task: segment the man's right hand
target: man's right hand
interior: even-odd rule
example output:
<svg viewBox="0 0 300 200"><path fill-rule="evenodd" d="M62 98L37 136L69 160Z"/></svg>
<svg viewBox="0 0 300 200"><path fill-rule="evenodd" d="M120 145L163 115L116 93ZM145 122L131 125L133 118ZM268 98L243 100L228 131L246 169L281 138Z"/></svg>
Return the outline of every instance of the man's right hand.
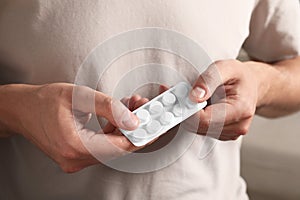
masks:
<svg viewBox="0 0 300 200"><path fill-rule="evenodd" d="M138 150L138 148L134 146L122 135L113 132L104 134L101 132L96 133L84 127L93 112L98 116L106 118L112 124L117 127L128 130L132 130L138 127L138 120L121 102L101 93L86 87L63 83L57 83L39 86L25 85L20 84L0 86L0 125L7 130L21 134L37 146L57 163L66 172L75 172L91 165L99 163L99 161L91 155L90 151L100 156L103 161L111 159L133 151ZM88 104L95 101L94 105Z"/></svg>

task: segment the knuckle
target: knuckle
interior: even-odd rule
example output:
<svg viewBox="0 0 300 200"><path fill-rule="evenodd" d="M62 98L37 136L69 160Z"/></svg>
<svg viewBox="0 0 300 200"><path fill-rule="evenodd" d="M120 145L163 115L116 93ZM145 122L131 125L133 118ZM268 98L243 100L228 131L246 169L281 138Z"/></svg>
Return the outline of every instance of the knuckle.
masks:
<svg viewBox="0 0 300 200"><path fill-rule="evenodd" d="M136 101L141 98L141 96L136 94L132 96L131 99L132 101Z"/></svg>
<svg viewBox="0 0 300 200"><path fill-rule="evenodd" d="M115 139L115 143L116 145L124 150L126 150L127 144L127 143L126 139L122 137L119 137Z"/></svg>
<svg viewBox="0 0 300 200"><path fill-rule="evenodd" d="M77 172L81 170L82 169L76 166L73 166L67 163L65 164L60 165L61 170L66 173L73 173Z"/></svg>
<svg viewBox="0 0 300 200"><path fill-rule="evenodd" d="M118 138L114 138L113 144L117 146L118 147L120 152L118 153L121 154L125 152L123 151L131 151L131 150L134 146L124 137L116 137Z"/></svg>
<svg viewBox="0 0 300 200"><path fill-rule="evenodd" d="M215 61L214 64L215 65L219 66L223 66L226 62L225 60L217 60L219 61Z"/></svg>
<svg viewBox="0 0 300 200"><path fill-rule="evenodd" d="M221 141L228 141L228 138L222 137L217 138Z"/></svg>
<svg viewBox="0 0 300 200"><path fill-rule="evenodd" d="M240 127L236 132L237 135L246 135L247 134L249 130L248 131L248 127Z"/></svg>
<svg viewBox="0 0 300 200"><path fill-rule="evenodd" d="M200 122L201 128L208 129L211 123L211 120L210 119L207 119L203 120Z"/></svg>
<svg viewBox="0 0 300 200"><path fill-rule="evenodd" d="M240 137L239 136L235 136L230 139L232 140L236 140Z"/></svg>
<svg viewBox="0 0 300 200"><path fill-rule="evenodd" d="M254 115L254 111L253 113L252 109L253 108L247 107L243 113L242 116L243 119L246 119L250 118Z"/></svg>
<svg viewBox="0 0 300 200"><path fill-rule="evenodd" d="M103 100L103 102L105 106L102 106L102 108L106 111L104 112L108 114L112 113L112 111L113 99L107 96L107 98L106 96Z"/></svg>
<svg viewBox="0 0 300 200"><path fill-rule="evenodd" d="M52 83L54 84L49 84L43 85L39 87L36 94L38 99L42 102L46 103L42 105L46 105L50 104L52 105L51 109L54 110L58 110L62 108L70 108L72 101L72 90L73 86L70 84L56 83Z"/></svg>
<svg viewBox="0 0 300 200"><path fill-rule="evenodd" d="M62 86L58 87L58 94L59 94L58 96L62 98L64 98L71 99L72 97L73 87L69 86L68 87L61 85Z"/></svg>
<svg viewBox="0 0 300 200"><path fill-rule="evenodd" d="M143 103L145 103L149 101L149 99L147 98L142 98L141 101Z"/></svg>
<svg viewBox="0 0 300 200"><path fill-rule="evenodd" d="M240 105L238 106L241 110L241 118L243 119L247 119L253 117L255 113L255 109L253 105L252 104L247 101L249 100L241 100Z"/></svg>
<svg viewBox="0 0 300 200"><path fill-rule="evenodd" d="M74 160L79 158L79 154L76 150L69 148L65 148L67 149L63 149L61 152L61 157L66 160Z"/></svg>
<svg viewBox="0 0 300 200"><path fill-rule="evenodd" d="M214 62L215 65L224 66L225 66L225 65L229 67L233 65L234 64L240 64L241 62L237 60L233 59L229 59L225 60L219 60Z"/></svg>
<svg viewBox="0 0 300 200"><path fill-rule="evenodd" d="M127 97L125 97L121 99L121 101L127 108L129 105L129 99L131 98Z"/></svg>
<svg viewBox="0 0 300 200"><path fill-rule="evenodd" d="M63 99L67 99L69 102L72 98L72 94L73 88L72 86L68 84L57 83L55 84L48 84L45 88L44 93L45 91L48 99L49 96L53 98L54 101L59 102Z"/></svg>
<svg viewBox="0 0 300 200"><path fill-rule="evenodd" d="M52 97L53 96L56 97L58 99L65 98L69 99L72 98L72 94L73 88L71 85L67 84L58 83L56 84L50 84L48 85L49 89L45 91L48 91L46 92L52 91L53 93Z"/></svg>

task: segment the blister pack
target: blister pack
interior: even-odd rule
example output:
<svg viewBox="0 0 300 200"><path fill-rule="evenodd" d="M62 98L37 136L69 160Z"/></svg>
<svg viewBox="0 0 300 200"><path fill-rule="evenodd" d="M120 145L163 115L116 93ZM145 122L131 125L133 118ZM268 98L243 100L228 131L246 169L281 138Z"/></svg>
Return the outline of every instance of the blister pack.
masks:
<svg viewBox="0 0 300 200"><path fill-rule="evenodd" d="M188 94L191 88L191 85L185 82L180 82L173 87L159 95L137 109L132 112L139 118L140 122L139 127L133 131L129 131L121 129L119 130L136 146L142 146L148 143L166 132L186 119L205 107L208 102L196 103L193 102L189 99Z"/></svg>

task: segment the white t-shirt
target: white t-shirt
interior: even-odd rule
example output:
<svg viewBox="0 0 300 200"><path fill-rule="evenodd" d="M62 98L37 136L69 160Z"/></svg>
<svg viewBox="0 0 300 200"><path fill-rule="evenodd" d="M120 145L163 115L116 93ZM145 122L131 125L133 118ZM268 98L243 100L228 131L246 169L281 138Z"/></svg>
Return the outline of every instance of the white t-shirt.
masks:
<svg viewBox="0 0 300 200"><path fill-rule="evenodd" d="M253 0L205 1L194 0L188 1L172 0L139 1L97 0L76 1L72 0L39 0L23 1L5 0L0 3L0 84L19 83L40 84L58 82L74 82L78 69L91 50L100 43L114 35L133 29L147 27L158 27L176 31L192 39L203 47L212 60L235 59L243 45L250 55L257 59L270 62L298 55L300 51L300 10L297 0ZM180 158L170 165L157 171L139 174L121 172L102 165L93 166L74 174L64 174L57 165L36 147L19 135L14 137L0 140L0 199L100 199L115 200L128 199L132 200L149 199L180 199L189 200L202 199L221 200L225 199L236 200L247 199L245 183L240 176L240 141L226 142L219 142L205 159L198 159L199 144L204 137L200 136ZM99 90L109 93L113 78L120 76L130 69L120 65L132 66L159 61L187 73L190 68L177 57L163 52L158 53L149 50L134 53L113 63L110 71L102 81Z"/></svg>

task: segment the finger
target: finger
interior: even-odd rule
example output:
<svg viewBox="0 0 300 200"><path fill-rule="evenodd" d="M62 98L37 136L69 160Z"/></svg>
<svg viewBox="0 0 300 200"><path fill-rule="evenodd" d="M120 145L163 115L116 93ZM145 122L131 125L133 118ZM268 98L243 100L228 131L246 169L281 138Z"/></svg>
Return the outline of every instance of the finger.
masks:
<svg viewBox="0 0 300 200"><path fill-rule="evenodd" d="M251 121L251 120L247 119L249 120L244 120L240 122L233 124L224 126L223 123L219 123L219 125L217 125L213 122L209 122L208 125L205 122L204 125L199 122L198 121L199 125L195 125L190 119L186 121L182 124L184 128L188 130L188 131L195 132L200 135L206 136L226 141L227 140L235 140L241 135L243 135L244 128L240 128L243 127L248 127ZM201 110L199 113L197 113L199 117Z"/></svg>
<svg viewBox="0 0 300 200"><path fill-rule="evenodd" d="M115 158L129 153L138 149L140 147L136 147L130 143L128 139L124 136L123 135L109 134L102 134L102 132L97 133L93 131L85 129L81 131L79 135L81 140L88 151L85 152L86 155L83 157L93 156L102 163L111 160Z"/></svg>
<svg viewBox="0 0 300 200"><path fill-rule="evenodd" d="M216 103L218 104L213 104L205 108L200 114L200 119L203 119L203 121L208 122L209 120L209 124L205 123L203 124L207 126L212 123L216 126L220 127L221 126L225 126L234 123L238 122L242 119L241 110L239 109L237 104L233 105L234 104L222 103Z"/></svg>
<svg viewBox="0 0 300 200"><path fill-rule="evenodd" d="M104 134L110 133L115 131L113 130L117 129L116 128L112 123L108 122L103 129Z"/></svg>
<svg viewBox="0 0 300 200"><path fill-rule="evenodd" d="M248 133L251 123L252 120L251 119L248 119L240 121L237 123L235 123L227 125L223 128L223 133L227 134L228 135L237 135L235 136L246 135Z"/></svg>
<svg viewBox="0 0 300 200"><path fill-rule="evenodd" d="M217 88L225 83L229 81L234 81L240 78L241 72L237 66L232 66L234 63L234 61L222 61L223 62L217 62L210 65L206 71L200 75L196 82L194 83L193 88L190 93L189 95L191 100L195 102L202 102L209 99ZM226 63L230 62L230 65ZM238 61L235 61L236 62L238 63Z"/></svg>
<svg viewBox="0 0 300 200"><path fill-rule="evenodd" d="M121 135L118 135L108 134L105 136L109 137L107 139L114 145L119 148L120 152L122 152L123 155L127 153L133 152L143 147L137 147L132 144L125 136Z"/></svg>
<svg viewBox="0 0 300 200"><path fill-rule="evenodd" d="M170 88L168 86L164 85L161 84L159 87L159 94L160 94L168 90Z"/></svg>
<svg viewBox="0 0 300 200"><path fill-rule="evenodd" d="M222 141L229 141L236 140L240 137L238 136L227 136L223 135L225 136L221 135L218 139Z"/></svg>
<svg viewBox="0 0 300 200"><path fill-rule="evenodd" d="M90 88L82 86L74 86L73 93L73 108L83 112L90 113L94 113L98 116L104 117L114 125L123 129L128 130L133 130L138 127L139 122L138 118L132 113L128 109L127 107L118 100L114 99L109 96L102 93L94 90Z"/></svg>
<svg viewBox="0 0 300 200"><path fill-rule="evenodd" d="M138 109L137 108L146 103L149 101L147 98L140 98L140 96L136 95L137 96L133 96L135 97L130 99L134 99L132 100L140 99L136 102L132 102L136 104L130 106L133 106L133 108L132 110ZM116 128L113 124L108 122L104 128L103 127L103 131L106 135L106 133L110 133L114 132L114 131ZM129 105L130 98L129 98L126 97L121 100L122 103L124 103L128 102Z"/></svg>
<svg viewBox="0 0 300 200"><path fill-rule="evenodd" d="M201 110L186 120L184 122L185 126L192 132L205 133L209 130L209 131L218 132L220 133L222 131L225 124L225 116L226 118L225 105L223 104L213 104Z"/></svg>
<svg viewBox="0 0 300 200"><path fill-rule="evenodd" d="M217 131L223 130L223 128L229 125L234 124L241 122L241 126L243 126L243 128L249 128L252 115L249 113L245 112L243 107L239 104L220 103L211 105L200 111L185 121L191 129L196 130L203 132L208 130L209 129L213 130L211 129L219 130ZM250 120L246 123L250 123L248 124L243 124L245 120Z"/></svg>
<svg viewBox="0 0 300 200"><path fill-rule="evenodd" d="M134 110L135 103L141 99L141 96L139 95L135 95L131 97L129 101L129 107L128 105L129 110L132 110L130 111Z"/></svg>
<svg viewBox="0 0 300 200"><path fill-rule="evenodd" d="M99 164L99 161L95 158L91 156L89 158L83 159L69 159L64 161L64 163L62 163L64 172L69 173L74 173L79 171L89 166L96 165L94 164Z"/></svg>
<svg viewBox="0 0 300 200"><path fill-rule="evenodd" d="M120 101L115 99L111 99L110 97L105 97L105 100L103 100L103 94L101 93L97 93L95 97L96 105L95 103L96 109L96 114L104 117L114 125L123 129L128 130L133 130L138 127L139 121L137 117L125 106Z"/></svg>
<svg viewBox="0 0 300 200"><path fill-rule="evenodd" d="M228 134L226 131L214 130L210 130L206 132L198 132L198 134L212 138L218 139L224 141L230 140L234 140L236 139L241 135L237 135L230 132Z"/></svg>
<svg viewBox="0 0 300 200"><path fill-rule="evenodd" d="M141 98L140 100L136 102L134 106L134 110L138 108L148 102L149 102L149 99L145 98Z"/></svg>
<svg viewBox="0 0 300 200"><path fill-rule="evenodd" d="M249 126L251 122L251 120L244 120L238 123L226 126L224 128L220 127L200 127L199 125L197 132L197 134L203 135L222 140L236 140L239 136L244 135L246 134ZM194 131L194 133L195 128L192 128L191 125L184 123L184 128L185 128L190 131Z"/></svg>
<svg viewBox="0 0 300 200"><path fill-rule="evenodd" d="M76 111L76 109L73 113L74 117L75 116L79 123L80 124L83 126L88 123L92 116L91 113L85 113L80 111Z"/></svg>
<svg viewBox="0 0 300 200"><path fill-rule="evenodd" d="M115 132L113 131L117 128L114 125L109 122L108 122L104 128L103 127L103 131L105 134L108 133ZM141 106L149 101L147 98L142 98L140 99L136 102L135 103L133 107L133 111L134 110ZM124 98L120 101L123 103L124 102L125 104L127 100L129 103L130 98Z"/></svg>
<svg viewBox="0 0 300 200"><path fill-rule="evenodd" d="M129 102L130 98L129 97L125 97L121 99L121 101L128 109L129 105Z"/></svg>

